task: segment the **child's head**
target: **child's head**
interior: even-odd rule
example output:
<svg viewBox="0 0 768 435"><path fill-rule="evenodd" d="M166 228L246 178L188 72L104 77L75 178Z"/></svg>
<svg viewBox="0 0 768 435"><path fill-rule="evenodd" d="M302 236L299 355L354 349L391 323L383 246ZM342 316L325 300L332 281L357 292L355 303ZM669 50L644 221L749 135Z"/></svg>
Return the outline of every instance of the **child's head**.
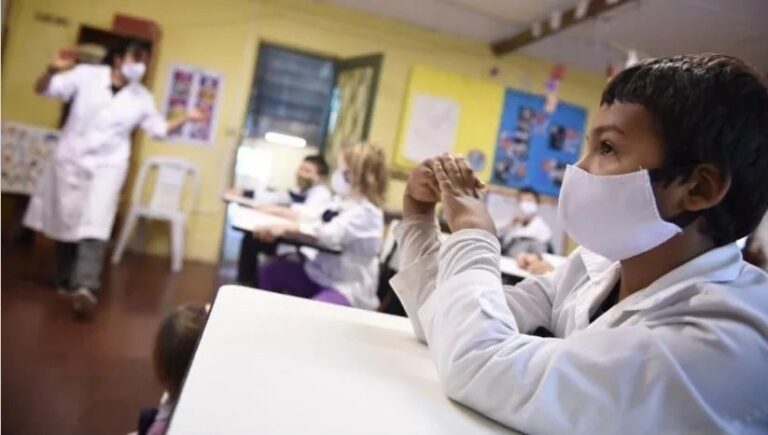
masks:
<svg viewBox="0 0 768 435"><path fill-rule="evenodd" d="M531 188L527 187L524 187L518 190L518 203L521 211L527 215L534 215L538 212L538 207L540 204L540 200L539 196L537 192Z"/></svg>
<svg viewBox="0 0 768 435"><path fill-rule="evenodd" d="M603 92L600 107L587 141L585 154L578 166L595 175L623 174L643 169L650 170L656 202L662 217L683 216L682 222L695 222L697 230L710 238L717 247L745 236L755 228L768 207L768 89L765 78L750 66L733 57L713 54L674 56L647 60L630 67L613 78Z"/></svg>
<svg viewBox="0 0 768 435"><path fill-rule="evenodd" d="M202 333L207 315L205 307L201 305L188 304L175 308L164 320L157 334L154 351L154 362L156 373L161 383L167 390L172 400L176 400L180 391L182 382L191 362L197 343Z"/></svg>
<svg viewBox="0 0 768 435"><path fill-rule="evenodd" d="M388 171L385 154L379 146L366 143L361 143L344 147L338 157L338 164L337 169L342 175L352 191L365 197L373 204L381 206L384 202L388 179Z"/></svg>
<svg viewBox="0 0 768 435"><path fill-rule="evenodd" d="M323 182L326 180L329 173L329 168L324 158L320 155L308 155L299 166L296 173L297 185L303 190L309 189L316 184Z"/></svg>

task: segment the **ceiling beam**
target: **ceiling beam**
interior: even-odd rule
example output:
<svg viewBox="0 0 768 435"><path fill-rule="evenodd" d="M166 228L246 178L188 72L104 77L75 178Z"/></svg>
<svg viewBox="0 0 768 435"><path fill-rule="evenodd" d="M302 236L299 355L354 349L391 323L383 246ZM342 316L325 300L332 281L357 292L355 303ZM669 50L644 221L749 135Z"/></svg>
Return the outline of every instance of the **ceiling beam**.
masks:
<svg viewBox="0 0 768 435"><path fill-rule="evenodd" d="M539 21L540 31L534 34L533 26L511 37L502 39L491 43L492 52L497 56L506 54L560 32L568 28L598 16L621 5L628 3L633 0L590 0L583 16L577 17L579 6L563 11L559 26L553 27L549 19L544 19Z"/></svg>

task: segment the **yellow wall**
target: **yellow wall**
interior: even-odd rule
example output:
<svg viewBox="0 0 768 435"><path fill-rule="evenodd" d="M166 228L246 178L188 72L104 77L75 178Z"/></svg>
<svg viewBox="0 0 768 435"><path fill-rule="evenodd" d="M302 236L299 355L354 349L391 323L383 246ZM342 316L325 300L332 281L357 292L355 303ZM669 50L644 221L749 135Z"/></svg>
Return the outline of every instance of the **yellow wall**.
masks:
<svg viewBox="0 0 768 435"><path fill-rule="evenodd" d="M238 132L244 116L259 41L266 41L324 54L342 57L373 53L385 53L370 137L392 152L396 141L410 68L415 65L425 65L479 78L489 78L488 71L497 65L501 73L493 80L503 85L519 88L530 82L532 92L542 92L552 64L514 55L498 59L491 55L486 45L315 2L300 0L17 0L12 3L6 51L3 55L2 118L45 126L55 126L59 104L34 96L31 84L57 48L74 41L79 23L109 28L114 12L154 19L164 33L159 50L152 89L159 104L166 91L165 76L171 63L180 62L222 72L226 76L216 139L212 147L199 147L158 142L139 136L134 161L156 154L172 154L190 159L200 166L203 187L187 233L186 257L207 261L217 261L225 212L218 196L230 178L230 169ZM560 96L564 100L590 108L596 104L605 79L595 74L569 70L561 86ZM69 27L58 27L33 20L40 11L70 19ZM168 232L153 231L150 246L152 252L165 252ZM390 187L388 206L398 207L404 184L396 180Z"/></svg>

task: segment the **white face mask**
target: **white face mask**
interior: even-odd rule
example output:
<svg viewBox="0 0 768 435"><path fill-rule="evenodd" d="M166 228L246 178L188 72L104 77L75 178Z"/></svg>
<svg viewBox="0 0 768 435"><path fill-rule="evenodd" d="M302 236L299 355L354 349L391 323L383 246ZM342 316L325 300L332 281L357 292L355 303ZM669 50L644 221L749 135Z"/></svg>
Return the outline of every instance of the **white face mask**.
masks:
<svg viewBox="0 0 768 435"><path fill-rule="evenodd" d="M587 249L613 261L625 260L656 247L682 231L681 227L661 219L656 203L648 170L643 170L626 174L603 176L593 175L575 166L569 165L566 170L561 189L558 208L559 220L569 236Z"/></svg>
<svg viewBox="0 0 768 435"><path fill-rule="evenodd" d="M331 187L336 194L343 197L348 196L351 190L351 186L346 180L344 176L344 171L338 169L332 174L331 181Z"/></svg>
<svg viewBox="0 0 768 435"><path fill-rule="evenodd" d="M520 211L526 215L531 216L536 214L538 210L538 205L536 202L530 201L523 201L519 203L519 205Z"/></svg>
<svg viewBox="0 0 768 435"><path fill-rule="evenodd" d="M139 62L137 63L123 63L121 67L121 73L125 76L128 81L132 83L136 83L140 81L144 75L146 71L146 64Z"/></svg>

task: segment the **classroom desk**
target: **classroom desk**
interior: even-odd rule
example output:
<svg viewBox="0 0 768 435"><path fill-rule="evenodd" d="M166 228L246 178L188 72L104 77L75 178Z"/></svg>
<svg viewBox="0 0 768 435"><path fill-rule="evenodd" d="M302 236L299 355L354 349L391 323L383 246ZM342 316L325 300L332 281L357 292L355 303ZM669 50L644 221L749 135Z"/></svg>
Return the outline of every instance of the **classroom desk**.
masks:
<svg viewBox="0 0 768 435"><path fill-rule="evenodd" d="M268 228L283 224L290 224L294 222L284 218L259 211L254 209L236 205L231 211L231 224L233 228L243 231L250 232L258 228ZM341 254L341 248L337 246L331 246L320 243L315 240L312 235L299 233L278 238L276 242L281 244L285 244L300 247L310 247L326 253L337 254Z"/></svg>
<svg viewBox="0 0 768 435"><path fill-rule="evenodd" d="M506 434L514 432L446 398L440 385L426 346L417 342L407 319L368 311L338 306L236 286L225 286L219 289L169 427L169 434L411 434Z"/></svg>
<svg viewBox="0 0 768 435"><path fill-rule="evenodd" d="M253 198L250 198L228 191L221 196L223 200L228 203L234 203L243 206L253 208L267 203Z"/></svg>
<svg viewBox="0 0 768 435"><path fill-rule="evenodd" d="M246 285L256 285L257 265L257 258L259 251L269 247L268 251L274 251L276 244L295 246L296 248L309 247L319 251L335 255L341 254L341 247L329 246L319 243L310 235L295 234L281 237L272 243L259 242L252 235L252 231L256 228L264 228L292 222L287 219L259 211L237 203L230 210L230 218L232 227L243 232L243 237L238 258L237 282Z"/></svg>

